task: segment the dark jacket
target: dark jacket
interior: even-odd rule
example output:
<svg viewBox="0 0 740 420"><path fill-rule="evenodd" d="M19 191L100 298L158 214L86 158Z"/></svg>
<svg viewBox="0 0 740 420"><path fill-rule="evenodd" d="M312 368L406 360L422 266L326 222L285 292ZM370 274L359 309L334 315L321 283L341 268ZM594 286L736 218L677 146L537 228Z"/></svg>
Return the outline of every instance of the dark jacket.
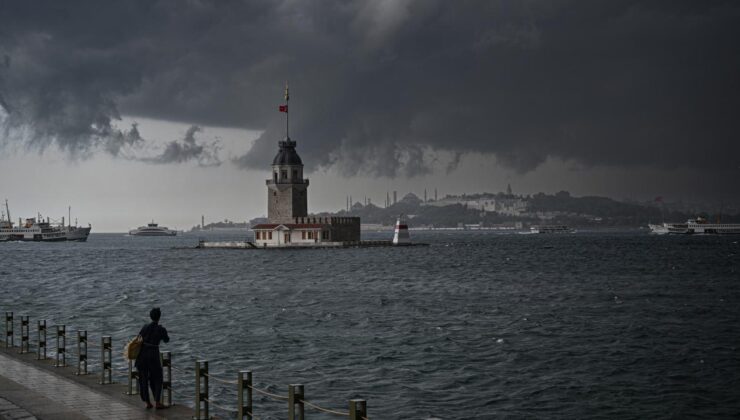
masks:
<svg viewBox="0 0 740 420"><path fill-rule="evenodd" d="M159 346L160 342L169 342L169 337L166 329L156 322L151 322L142 328L139 334L143 339L142 347L136 361L137 366L143 363L154 363L159 364Z"/></svg>

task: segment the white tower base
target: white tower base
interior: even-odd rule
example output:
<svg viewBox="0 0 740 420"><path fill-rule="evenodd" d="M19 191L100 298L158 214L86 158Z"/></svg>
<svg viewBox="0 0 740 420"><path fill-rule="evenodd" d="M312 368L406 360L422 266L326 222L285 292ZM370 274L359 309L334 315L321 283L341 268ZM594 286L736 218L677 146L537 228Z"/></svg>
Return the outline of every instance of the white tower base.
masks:
<svg viewBox="0 0 740 420"><path fill-rule="evenodd" d="M395 225L393 241L392 240L393 245L408 245L411 243L408 230L408 227L404 220L402 216L399 216Z"/></svg>

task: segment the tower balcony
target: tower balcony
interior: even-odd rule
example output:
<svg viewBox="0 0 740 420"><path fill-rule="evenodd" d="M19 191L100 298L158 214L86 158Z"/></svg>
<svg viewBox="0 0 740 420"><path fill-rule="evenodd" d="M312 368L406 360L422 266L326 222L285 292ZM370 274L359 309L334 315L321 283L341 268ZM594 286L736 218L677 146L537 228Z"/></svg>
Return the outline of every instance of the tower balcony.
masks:
<svg viewBox="0 0 740 420"><path fill-rule="evenodd" d="M303 185L308 186L309 184L309 179L296 180L286 179L280 180L282 179L275 180L271 179L267 179L266 181L266 185L270 186L271 185Z"/></svg>

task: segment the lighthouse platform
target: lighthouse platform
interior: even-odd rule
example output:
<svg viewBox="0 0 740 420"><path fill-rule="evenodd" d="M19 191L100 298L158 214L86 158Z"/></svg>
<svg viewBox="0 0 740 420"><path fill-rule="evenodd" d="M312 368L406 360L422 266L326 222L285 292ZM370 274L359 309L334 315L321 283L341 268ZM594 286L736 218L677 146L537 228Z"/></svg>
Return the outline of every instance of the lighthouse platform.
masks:
<svg viewBox="0 0 740 420"><path fill-rule="evenodd" d="M301 243L271 245L262 243L261 247L250 241L206 241L202 240L194 247L197 249L230 249L253 250L282 249L310 249L343 248L359 248L378 247L401 246L427 246L430 244L424 243L416 243L394 244L389 240L375 240L361 241L339 242Z"/></svg>

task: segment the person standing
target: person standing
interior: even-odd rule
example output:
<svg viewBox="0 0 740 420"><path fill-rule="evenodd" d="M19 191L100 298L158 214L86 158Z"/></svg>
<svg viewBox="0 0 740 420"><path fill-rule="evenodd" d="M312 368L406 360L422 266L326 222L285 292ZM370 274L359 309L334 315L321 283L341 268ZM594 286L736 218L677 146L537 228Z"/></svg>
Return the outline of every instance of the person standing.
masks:
<svg viewBox="0 0 740 420"><path fill-rule="evenodd" d="M157 409L162 409L167 407L160 403L163 381L163 372L160 357L159 346L160 342L169 342L169 337L166 329L159 324L161 313L160 309L155 307L150 312L150 317L152 322L144 326L141 330L139 334L143 339L141 349L136 359L135 363L138 373L139 390L142 401L146 403L147 410L154 407L150 401L149 389L150 387L154 398Z"/></svg>

